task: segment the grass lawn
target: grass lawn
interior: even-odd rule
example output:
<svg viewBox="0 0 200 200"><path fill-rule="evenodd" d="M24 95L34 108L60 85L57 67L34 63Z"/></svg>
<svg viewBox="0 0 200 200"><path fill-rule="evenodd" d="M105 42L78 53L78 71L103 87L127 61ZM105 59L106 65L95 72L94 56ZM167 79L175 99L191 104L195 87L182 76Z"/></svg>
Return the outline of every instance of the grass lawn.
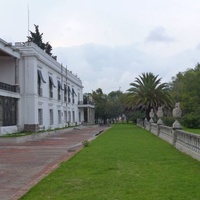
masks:
<svg viewBox="0 0 200 200"><path fill-rule="evenodd" d="M34 200L45 200L49 199L56 200L146 200L160 200L164 199L169 200L195 200L200 199L200 162L193 159L178 151L174 147L153 135L145 130L129 124L115 125L104 133L91 143L89 147L86 147L68 161L61 164L61 166L29 191L22 199Z"/></svg>
<svg viewBox="0 0 200 200"><path fill-rule="evenodd" d="M0 135L0 138L7 138L16 137L20 137L28 135L35 134L31 132L23 132L21 133L12 133L4 135Z"/></svg>
<svg viewBox="0 0 200 200"><path fill-rule="evenodd" d="M200 129L188 128L183 127L183 131L184 130L188 132L196 134L200 134Z"/></svg>

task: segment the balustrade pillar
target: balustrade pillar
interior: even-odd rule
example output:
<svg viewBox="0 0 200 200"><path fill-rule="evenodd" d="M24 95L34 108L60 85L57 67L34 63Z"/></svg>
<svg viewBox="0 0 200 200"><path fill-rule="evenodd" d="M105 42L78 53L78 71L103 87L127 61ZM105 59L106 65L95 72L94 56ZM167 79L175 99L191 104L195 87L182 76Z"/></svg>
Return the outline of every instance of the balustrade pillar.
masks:
<svg viewBox="0 0 200 200"><path fill-rule="evenodd" d="M176 132L177 128L172 128L172 145L175 146L176 146L177 137L177 133Z"/></svg>
<svg viewBox="0 0 200 200"><path fill-rule="evenodd" d="M174 119L175 117L175 121L172 126L172 143L175 147L177 139L177 134L176 130L178 130L182 129L181 126L181 125L178 121L179 117L180 119L181 117L182 112L180 108L180 103L178 103L180 102L176 103L175 108L173 110L173 114L172 112Z"/></svg>

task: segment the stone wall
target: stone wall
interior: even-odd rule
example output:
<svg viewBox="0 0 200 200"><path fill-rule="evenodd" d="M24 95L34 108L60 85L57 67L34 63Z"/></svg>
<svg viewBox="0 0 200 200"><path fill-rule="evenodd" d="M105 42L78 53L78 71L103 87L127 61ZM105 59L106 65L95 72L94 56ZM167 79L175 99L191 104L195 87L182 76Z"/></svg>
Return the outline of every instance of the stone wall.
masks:
<svg viewBox="0 0 200 200"><path fill-rule="evenodd" d="M200 135L195 134L191 133L178 129L174 129L171 127L155 124L157 123L144 122L140 120L138 120L137 123L137 125L147 130L157 136L161 138L171 144L179 150L194 158L198 160L200 160Z"/></svg>

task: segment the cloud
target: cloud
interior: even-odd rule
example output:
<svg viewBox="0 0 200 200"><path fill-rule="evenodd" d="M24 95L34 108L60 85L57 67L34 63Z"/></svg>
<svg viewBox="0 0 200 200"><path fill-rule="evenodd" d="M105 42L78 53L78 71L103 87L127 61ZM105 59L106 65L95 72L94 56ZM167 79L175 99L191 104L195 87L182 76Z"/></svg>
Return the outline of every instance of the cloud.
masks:
<svg viewBox="0 0 200 200"><path fill-rule="evenodd" d="M155 65L156 61L151 57L150 57L140 50L134 45L125 45L113 47L108 46L104 45L92 44L79 45L81 46L68 47L54 48L53 54L58 56L58 61L64 64L64 66L67 65L68 69L78 74L82 81L84 86L84 92L90 92L98 88L102 88L105 93L108 93L119 89L119 87L125 92L129 87L130 82L133 82L136 76L143 72L151 71L155 68L159 67L159 65Z"/></svg>
<svg viewBox="0 0 200 200"><path fill-rule="evenodd" d="M157 27L149 33L150 34L146 37L146 41L149 42L174 42L175 40L175 39L167 34L166 29L160 26L158 27Z"/></svg>
<svg viewBox="0 0 200 200"><path fill-rule="evenodd" d="M135 78L142 73L147 72L151 72L161 77L163 82L170 82L172 77L188 68L193 68L200 59L199 51L198 48L194 49L188 49L170 57L164 58L160 58L156 56L150 55L145 54L144 51L138 49L136 45L124 45L113 47L108 46L104 45L92 44L87 44L78 46L68 47L55 48L53 54L58 56L58 61L68 66L68 69L71 70L80 77L83 83L84 88L84 92L91 92L99 88L103 89L103 92L108 94L112 91L116 91L120 88L124 93L130 87L130 83L135 81Z"/></svg>

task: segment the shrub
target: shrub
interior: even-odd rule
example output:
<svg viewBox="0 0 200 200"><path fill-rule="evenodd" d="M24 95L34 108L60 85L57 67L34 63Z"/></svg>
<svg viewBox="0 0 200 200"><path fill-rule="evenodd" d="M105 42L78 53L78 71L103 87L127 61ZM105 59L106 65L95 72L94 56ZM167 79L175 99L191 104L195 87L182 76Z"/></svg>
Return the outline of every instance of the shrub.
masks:
<svg viewBox="0 0 200 200"><path fill-rule="evenodd" d="M163 117L162 120L164 124L164 125L172 127L173 124L175 120L172 116L167 116L169 117Z"/></svg>
<svg viewBox="0 0 200 200"><path fill-rule="evenodd" d="M137 119L144 119L145 117L145 113L141 111L135 111L131 114L130 115L129 120L133 122L135 124L137 124Z"/></svg>
<svg viewBox="0 0 200 200"><path fill-rule="evenodd" d="M189 113L191 114L188 114L184 116L183 116L181 121L182 125L188 128L199 128L200 126L200 116L198 116L198 115L194 113Z"/></svg>
<svg viewBox="0 0 200 200"><path fill-rule="evenodd" d="M88 147L90 143L88 140L84 140L82 143L84 147Z"/></svg>

